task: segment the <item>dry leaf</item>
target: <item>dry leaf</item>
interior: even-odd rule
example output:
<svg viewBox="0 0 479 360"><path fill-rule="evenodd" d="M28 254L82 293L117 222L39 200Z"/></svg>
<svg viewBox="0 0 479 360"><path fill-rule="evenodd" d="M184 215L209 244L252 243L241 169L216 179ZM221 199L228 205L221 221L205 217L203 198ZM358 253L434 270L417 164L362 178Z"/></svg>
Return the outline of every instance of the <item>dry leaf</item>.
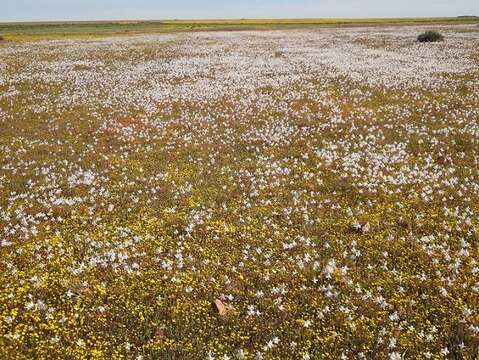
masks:
<svg viewBox="0 0 479 360"><path fill-rule="evenodd" d="M215 305L219 315L222 316L226 315L226 311L227 311L226 307L222 302L221 300L217 299L213 301Z"/></svg>

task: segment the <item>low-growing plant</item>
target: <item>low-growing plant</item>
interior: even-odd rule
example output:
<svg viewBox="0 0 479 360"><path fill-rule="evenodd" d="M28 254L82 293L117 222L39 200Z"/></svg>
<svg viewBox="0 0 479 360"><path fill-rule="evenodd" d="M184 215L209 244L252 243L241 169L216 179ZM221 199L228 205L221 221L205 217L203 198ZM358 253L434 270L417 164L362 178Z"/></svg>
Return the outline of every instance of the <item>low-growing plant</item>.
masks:
<svg viewBox="0 0 479 360"><path fill-rule="evenodd" d="M444 40L444 36L440 33L436 31L426 31L418 36L417 41L420 42L439 42Z"/></svg>

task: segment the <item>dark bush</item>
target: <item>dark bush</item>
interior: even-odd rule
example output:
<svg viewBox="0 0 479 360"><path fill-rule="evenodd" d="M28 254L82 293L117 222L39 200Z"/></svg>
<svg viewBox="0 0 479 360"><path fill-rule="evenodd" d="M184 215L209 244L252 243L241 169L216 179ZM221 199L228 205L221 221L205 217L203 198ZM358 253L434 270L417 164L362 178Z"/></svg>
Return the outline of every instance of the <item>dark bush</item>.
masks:
<svg viewBox="0 0 479 360"><path fill-rule="evenodd" d="M444 40L444 39L443 35L438 32L434 31L426 31L418 36L417 41L420 42L439 42Z"/></svg>
<svg viewBox="0 0 479 360"><path fill-rule="evenodd" d="M3 41L4 40L3 36L0 35L0 41Z"/></svg>

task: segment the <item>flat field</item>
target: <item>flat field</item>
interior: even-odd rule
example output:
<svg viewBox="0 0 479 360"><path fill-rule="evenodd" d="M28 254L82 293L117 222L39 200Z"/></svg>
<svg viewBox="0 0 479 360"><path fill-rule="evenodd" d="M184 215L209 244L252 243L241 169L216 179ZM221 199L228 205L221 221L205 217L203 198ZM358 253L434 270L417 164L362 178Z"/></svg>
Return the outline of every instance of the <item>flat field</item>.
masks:
<svg viewBox="0 0 479 360"><path fill-rule="evenodd" d="M328 27L352 27L369 25L384 26L397 24L406 25L428 25L479 24L479 17L473 16L462 16L464 17L420 18L395 18L343 19L339 18L281 19L237 19L209 20L157 20L119 21L115 20L107 21L94 21L18 22L0 23L0 34L8 41L24 41L95 38L109 36L120 36L140 34L151 34L185 32L212 31L262 30L283 29L314 29Z"/></svg>
<svg viewBox="0 0 479 360"><path fill-rule="evenodd" d="M444 43L418 44L415 39L427 26L385 26L355 28L173 33L97 39L0 43L0 359L478 359L479 351L479 30L476 25L434 26L445 35Z"/></svg>

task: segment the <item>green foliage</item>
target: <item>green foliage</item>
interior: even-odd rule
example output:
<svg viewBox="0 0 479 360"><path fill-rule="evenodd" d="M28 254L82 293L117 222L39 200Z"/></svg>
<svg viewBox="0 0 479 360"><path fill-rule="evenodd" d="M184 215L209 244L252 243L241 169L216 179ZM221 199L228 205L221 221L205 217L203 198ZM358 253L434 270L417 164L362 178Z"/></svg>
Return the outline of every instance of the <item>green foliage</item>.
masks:
<svg viewBox="0 0 479 360"><path fill-rule="evenodd" d="M422 43L423 42L439 42L444 40L444 36L438 32L436 31L426 31L418 36L417 41Z"/></svg>

